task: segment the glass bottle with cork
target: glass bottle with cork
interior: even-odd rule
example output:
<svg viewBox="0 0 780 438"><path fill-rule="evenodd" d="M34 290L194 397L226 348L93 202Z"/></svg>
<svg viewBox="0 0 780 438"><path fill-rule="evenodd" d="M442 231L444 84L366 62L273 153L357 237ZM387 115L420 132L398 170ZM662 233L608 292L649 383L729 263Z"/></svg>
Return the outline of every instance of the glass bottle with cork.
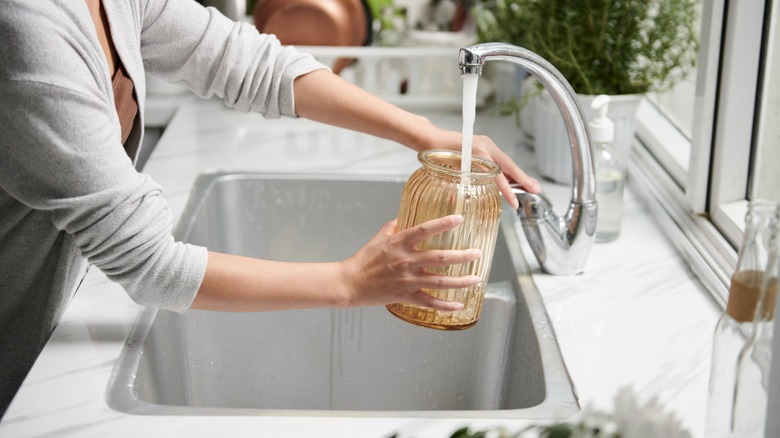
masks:
<svg viewBox="0 0 780 438"><path fill-rule="evenodd" d="M712 366L708 391L705 433L706 437L736 437L740 435L735 429L735 401L738 367L741 353L759 330L763 332L769 320L770 309L774 309L774 300L777 288L776 277L773 283L770 278L775 275L776 248L780 208L777 203L759 200L750 203L746 217L745 228L735 271L732 277L726 309L716 325L713 341Z"/></svg>
<svg viewBox="0 0 780 438"><path fill-rule="evenodd" d="M734 407L732 417L732 426L735 436L746 437L759 436L763 437L766 419L769 394L769 380L772 358L772 345L774 329L774 316L780 271L780 206L775 211L775 215L770 225L771 229L768 236L768 255L767 267L764 273L755 313L753 334L743 347L738 357L734 395Z"/></svg>

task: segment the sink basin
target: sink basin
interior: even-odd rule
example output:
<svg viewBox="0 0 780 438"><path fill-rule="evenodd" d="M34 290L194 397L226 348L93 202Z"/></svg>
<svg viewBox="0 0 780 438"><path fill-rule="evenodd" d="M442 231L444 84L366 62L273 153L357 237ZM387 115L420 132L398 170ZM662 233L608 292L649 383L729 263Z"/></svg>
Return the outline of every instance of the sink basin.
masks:
<svg viewBox="0 0 780 438"><path fill-rule="evenodd" d="M241 314L192 310L183 315L161 310L144 309L139 316L114 369L107 393L109 406L122 412L152 415L248 415L460 417L551 419L569 416L580 410L576 394L564 364L542 302L520 250L513 211L504 212L482 315L476 326L464 331L448 332L414 326L391 315L384 307L300 310ZM404 179L388 177L350 177L330 175L277 175L246 173L211 173L198 176L177 228L177 238L218 251L271 259L307 262L339 260L348 257L397 214Z"/></svg>

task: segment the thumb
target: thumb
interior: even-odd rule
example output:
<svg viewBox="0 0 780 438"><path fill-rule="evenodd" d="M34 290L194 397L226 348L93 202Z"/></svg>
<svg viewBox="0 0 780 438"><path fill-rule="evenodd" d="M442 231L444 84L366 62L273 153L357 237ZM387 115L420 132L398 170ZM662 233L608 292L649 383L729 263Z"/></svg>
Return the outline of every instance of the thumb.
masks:
<svg viewBox="0 0 780 438"><path fill-rule="evenodd" d="M384 224L380 230L381 235L382 234L395 234L397 225L397 218L396 218Z"/></svg>

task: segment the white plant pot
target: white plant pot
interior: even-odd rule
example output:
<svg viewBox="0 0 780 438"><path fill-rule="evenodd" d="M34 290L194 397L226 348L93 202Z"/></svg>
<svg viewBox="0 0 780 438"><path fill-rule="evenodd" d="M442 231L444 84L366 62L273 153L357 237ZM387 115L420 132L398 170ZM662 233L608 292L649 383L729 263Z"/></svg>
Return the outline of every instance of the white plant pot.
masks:
<svg viewBox="0 0 780 438"><path fill-rule="evenodd" d="M571 183L573 174L570 142L566 133L561 112L547 91L541 93L535 101L533 107L533 136L537 165L542 176L553 181L561 183ZM613 122L615 126L615 147L624 157L628 159L635 131L635 115L642 96L638 95L619 95L610 97L608 116ZM595 96L591 95L576 95L587 121L592 120L596 114L590 105Z"/></svg>
<svg viewBox="0 0 780 438"><path fill-rule="evenodd" d="M523 141L530 149L534 150L534 116L537 111L537 102L541 94L547 92L538 89L538 81L533 75L528 75L523 81L521 88L520 100L525 99L525 105L521 110L519 115L520 129L523 137Z"/></svg>
<svg viewBox="0 0 780 438"><path fill-rule="evenodd" d="M490 81L495 92L495 100L497 104L501 105L521 100L525 91L529 89L528 80L533 77L528 74L526 70L514 63L502 62L485 62L483 77ZM526 129L530 124L527 119L533 112L530 105L522 110L519 115L520 121L520 135L516 144L530 146L528 143L528 133L531 129ZM516 115L512 114L513 120Z"/></svg>

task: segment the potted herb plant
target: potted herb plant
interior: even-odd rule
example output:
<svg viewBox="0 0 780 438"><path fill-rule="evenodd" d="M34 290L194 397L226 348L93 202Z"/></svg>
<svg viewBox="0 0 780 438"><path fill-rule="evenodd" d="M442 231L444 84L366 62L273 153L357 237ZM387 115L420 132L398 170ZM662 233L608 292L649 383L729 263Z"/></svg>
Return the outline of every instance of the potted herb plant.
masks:
<svg viewBox="0 0 780 438"><path fill-rule="evenodd" d="M642 95L669 90L694 68L698 50L697 17L699 0L489 0L477 5L473 13L477 19L477 37L482 42L501 41L527 48L551 62L571 84L577 94L586 117L591 118L590 102L597 94L608 94L611 98L609 117L616 125L615 146L627 155L634 133L635 113ZM571 169L569 147L559 112L548 93L539 90L529 91L528 81L524 85L525 98L512 101L510 111L522 118L521 111L532 110L532 127L526 126L521 128L533 136L540 170L545 177L562 182L571 181Z"/></svg>

